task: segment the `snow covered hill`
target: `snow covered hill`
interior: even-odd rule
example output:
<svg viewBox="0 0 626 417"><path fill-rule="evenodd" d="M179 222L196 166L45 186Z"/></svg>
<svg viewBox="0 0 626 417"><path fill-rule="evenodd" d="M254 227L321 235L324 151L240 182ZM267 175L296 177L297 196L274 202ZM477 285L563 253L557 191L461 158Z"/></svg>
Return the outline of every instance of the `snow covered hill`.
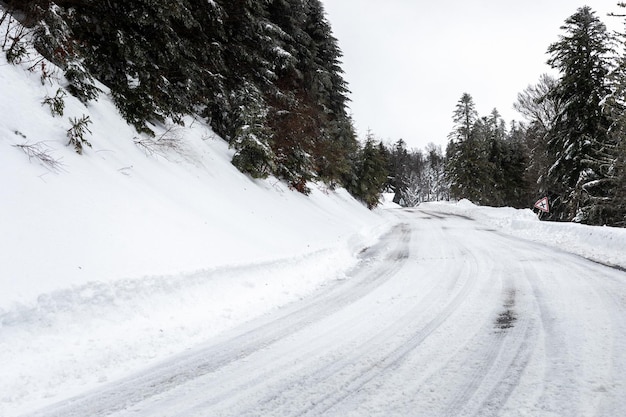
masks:
<svg viewBox="0 0 626 417"><path fill-rule="evenodd" d="M38 71L27 72L26 66L9 65L2 53L0 65L0 363L5 377L0 378L0 415L6 416L118 375L182 349L253 316L306 295L327 280L339 279L356 261L356 254L392 224L394 219L368 210L345 192L314 185L308 198L274 179L255 181L237 171L230 163L232 151L203 121L187 118L184 128L176 125L155 126L156 140L140 135L124 121L105 94L87 106L67 94L63 117L54 117L44 101L65 84L60 72L42 83ZM86 116L91 120L85 138L91 143L80 156L68 145L67 132L73 120Z"/></svg>

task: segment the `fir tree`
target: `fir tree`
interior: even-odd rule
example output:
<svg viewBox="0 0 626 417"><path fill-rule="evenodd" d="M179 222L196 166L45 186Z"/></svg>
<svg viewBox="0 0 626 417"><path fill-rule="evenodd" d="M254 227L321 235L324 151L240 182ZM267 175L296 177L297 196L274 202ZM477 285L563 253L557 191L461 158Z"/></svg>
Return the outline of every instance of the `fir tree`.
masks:
<svg viewBox="0 0 626 417"><path fill-rule="evenodd" d="M626 33L620 33L619 36L622 46L621 54L616 57L614 69L608 78L611 90L611 94L604 103L604 109L612 123L608 133L609 139L604 157L605 186L607 187L607 198L597 203L601 207L603 215L603 223L616 226L626 227ZM626 7L626 3L619 3L619 7ZM612 16L626 17L626 15L617 15Z"/></svg>
<svg viewBox="0 0 626 417"><path fill-rule="evenodd" d="M604 25L589 7L583 7L566 20L560 40L549 47L548 51L551 56L548 63L562 73L558 85L549 95L565 104L549 134L547 150L553 162L546 174L547 192L553 197L551 203L551 218L559 220L573 220L592 223L601 222L602 215L596 203L607 197L603 179L606 175L602 168L602 155L605 151L608 140L607 134L610 123L601 106L602 101L609 95L609 91L606 78L609 70L610 37Z"/></svg>
<svg viewBox="0 0 626 417"><path fill-rule="evenodd" d="M355 173L353 181L347 184L348 190L357 198L365 203L370 208L374 208L379 204L381 195L387 180L388 173L387 168L387 152L382 142L376 143L373 135L368 133L365 143L356 160Z"/></svg>
<svg viewBox="0 0 626 417"><path fill-rule="evenodd" d="M253 84L245 83L236 97L237 119L235 123L238 127L229 143L236 151L231 162L241 171L249 174L254 178L265 178L275 171L276 158L269 144L271 140L271 133L266 123L267 107L263 105L261 94Z"/></svg>
<svg viewBox="0 0 626 417"><path fill-rule="evenodd" d="M388 186L394 194L393 202L403 205L403 202L406 201L406 195L412 175L410 168L410 156L405 144L404 140L400 139L395 144L389 153L388 164L389 177L388 178ZM417 181L417 175L413 175L415 184Z"/></svg>
<svg viewBox="0 0 626 417"><path fill-rule="evenodd" d="M474 128L474 125L478 118L478 114L476 110L474 101L470 94L464 93L457 103L453 116L454 128L448 137L451 141L458 142L464 142L472 140L472 132Z"/></svg>
<svg viewBox="0 0 626 417"><path fill-rule="evenodd" d="M486 152L484 140L479 139L485 136L482 133L486 124L478 118L473 99L470 94L464 93L458 103L453 114L454 129L449 136L450 140L446 152L446 176L450 186L451 197L458 199L466 198L478 204L484 202L487 185L489 181L485 158Z"/></svg>
<svg viewBox="0 0 626 417"><path fill-rule="evenodd" d="M448 182L445 179L445 171L444 166L445 159L441 147L429 142L425 150L426 190L425 201L437 201L449 198Z"/></svg>
<svg viewBox="0 0 626 417"><path fill-rule="evenodd" d="M281 28L281 49L290 59L289 64L278 69L277 84L281 92L270 101L274 111L270 116L270 122L275 133L275 150L285 156L283 165L297 165L312 167L317 177L333 185L339 182L349 169L348 161L356 146L356 141L351 121L345 112L346 96L345 82L342 78L339 60L341 54L319 1L273 0L268 7L270 19ZM303 126L296 140L290 138L290 126ZM302 150L294 153L279 152L278 148L298 148Z"/></svg>

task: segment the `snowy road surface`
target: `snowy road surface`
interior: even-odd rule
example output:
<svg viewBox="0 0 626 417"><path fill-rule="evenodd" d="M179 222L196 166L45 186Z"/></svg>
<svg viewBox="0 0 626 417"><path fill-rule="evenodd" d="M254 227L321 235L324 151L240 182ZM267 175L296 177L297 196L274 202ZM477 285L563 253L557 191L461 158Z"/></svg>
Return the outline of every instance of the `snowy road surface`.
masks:
<svg viewBox="0 0 626 417"><path fill-rule="evenodd" d="M346 279L329 284L311 296L230 331L196 349L120 381L111 381L101 388L38 411L35 416L89 417L172 416L190 417L299 416L626 416L626 273L562 252L501 234L467 218L423 209L397 210L401 222L376 245L361 253L362 261Z"/></svg>

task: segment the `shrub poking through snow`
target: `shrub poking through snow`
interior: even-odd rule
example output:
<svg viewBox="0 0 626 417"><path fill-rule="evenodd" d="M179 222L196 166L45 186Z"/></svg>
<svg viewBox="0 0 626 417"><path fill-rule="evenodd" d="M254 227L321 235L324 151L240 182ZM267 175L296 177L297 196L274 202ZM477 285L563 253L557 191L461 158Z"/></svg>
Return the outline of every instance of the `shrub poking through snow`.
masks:
<svg viewBox="0 0 626 417"><path fill-rule="evenodd" d="M52 171L59 171L63 165L59 159L55 159L50 153L50 149L42 142L38 142L34 143L27 143L12 145L15 147L22 150L26 154L30 160L34 159L38 161L43 165Z"/></svg>
<svg viewBox="0 0 626 417"><path fill-rule="evenodd" d="M25 27L17 23L17 21L5 10L0 17L0 22L8 21L7 27L4 33L1 47L5 54L8 63L15 65L22 63L28 56L26 38L28 31Z"/></svg>
<svg viewBox="0 0 626 417"><path fill-rule="evenodd" d="M166 156L169 151L173 151L180 154L184 154L183 140L180 127L176 125L170 125L164 133L157 138L147 137L146 136L134 138L134 143L146 153L146 155L153 156L158 155L167 159Z"/></svg>
<svg viewBox="0 0 626 417"><path fill-rule="evenodd" d="M69 141L67 145L73 145L75 149L78 154L82 154L84 145L91 147L90 143L85 137L87 131L89 134L93 133L89 130L88 125L92 123L88 115L83 115L80 119L76 118L69 118L72 125L70 129L67 130L67 136Z"/></svg>
<svg viewBox="0 0 626 417"><path fill-rule="evenodd" d="M63 89L59 88L56 92L55 96L53 97L46 96L41 104L43 105L47 104L50 108L51 114L54 116L63 116L65 104L63 98L66 94Z"/></svg>

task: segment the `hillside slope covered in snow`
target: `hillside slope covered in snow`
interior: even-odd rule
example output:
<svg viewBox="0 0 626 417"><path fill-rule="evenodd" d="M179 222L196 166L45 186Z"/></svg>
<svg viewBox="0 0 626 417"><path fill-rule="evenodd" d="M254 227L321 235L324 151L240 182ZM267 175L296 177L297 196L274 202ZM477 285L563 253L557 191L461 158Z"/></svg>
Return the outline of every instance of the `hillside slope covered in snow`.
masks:
<svg viewBox="0 0 626 417"><path fill-rule="evenodd" d="M0 415L8 415L21 407L33 407L76 389L104 380L187 347L248 318L308 294L326 280L339 279L355 263L358 252L389 227L393 220L367 209L346 192L313 185L309 197L294 191L274 178L256 181L240 173L230 162L233 152L204 122L187 117L184 127L176 125L154 126L155 139L140 135L124 121L106 93L87 106L67 94L63 117L54 117L44 101L66 83L60 73L42 83L38 71L27 72L25 65L9 65L2 53L0 57L0 340L0 363L7 378L0 379ZM68 143L67 132L73 121L87 116L91 122L84 137L90 144L80 156Z"/></svg>

